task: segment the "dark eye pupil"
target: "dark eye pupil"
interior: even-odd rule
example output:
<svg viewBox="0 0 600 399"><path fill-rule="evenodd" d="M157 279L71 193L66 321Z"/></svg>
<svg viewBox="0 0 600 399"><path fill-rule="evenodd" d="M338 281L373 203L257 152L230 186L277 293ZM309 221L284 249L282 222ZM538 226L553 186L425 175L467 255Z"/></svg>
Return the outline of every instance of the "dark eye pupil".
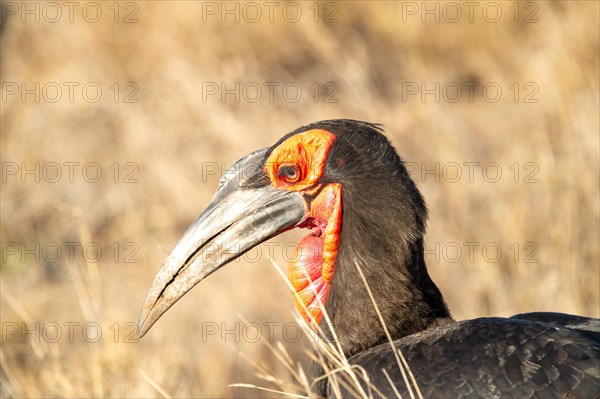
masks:
<svg viewBox="0 0 600 399"><path fill-rule="evenodd" d="M295 167L290 165L283 165L279 170L279 175L284 178L292 180L296 178L297 178L297 171Z"/></svg>

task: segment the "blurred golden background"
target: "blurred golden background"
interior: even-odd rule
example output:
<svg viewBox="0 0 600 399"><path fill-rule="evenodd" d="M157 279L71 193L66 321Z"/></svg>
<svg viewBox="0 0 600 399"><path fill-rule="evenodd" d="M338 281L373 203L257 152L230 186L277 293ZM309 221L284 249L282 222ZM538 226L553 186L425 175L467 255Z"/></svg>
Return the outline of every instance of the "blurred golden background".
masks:
<svg viewBox="0 0 600 399"><path fill-rule="evenodd" d="M249 383L277 389L291 379L289 370L271 349L280 340L294 364L305 361L306 337L295 343L283 326L296 320L291 294L266 255L269 251L285 271L288 246L306 233L287 233L205 280L166 314L142 341L134 337L134 323L154 275L172 246L208 203L223 172L245 153L273 144L282 135L303 124L322 119L349 118L382 123L429 204L430 218L426 239L428 267L457 319L543 310L600 317L599 242L599 4L587 1L526 2L320 2L20 2L2 1L1 44L1 231L2 235L0 385L1 397L273 397L274 393L228 386L234 383ZM245 327L261 325L259 343Z"/></svg>

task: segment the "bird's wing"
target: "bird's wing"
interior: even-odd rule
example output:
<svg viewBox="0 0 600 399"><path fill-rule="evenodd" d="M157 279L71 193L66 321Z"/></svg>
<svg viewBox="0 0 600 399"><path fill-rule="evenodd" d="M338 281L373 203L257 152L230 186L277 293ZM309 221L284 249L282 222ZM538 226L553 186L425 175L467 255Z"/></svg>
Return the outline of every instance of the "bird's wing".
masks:
<svg viewBox="0 0 600 399"><path fill-rule="evenodd" d="M560 313L550 312L533 312L531 313L522 313L511 317L511 319L529 320L530 321L545 323L559 327L565 327L574 329L599 343L600 343L600 319Z"/></svg>
<svg viewBox="0 0 600 399"><path fill-rule="evenodd" d="M497 318L483 318L455 323L442 327L430 329L395 341L395 347L400 349L409 366L418 386L420 394L425 398L447 397L460 398L582 398L598 399L600 395L600 343L571 329L535 321ZM396 391L405 399L411 397L389 343L385 343L352 356L350 363L360 366L368 372L370 381L386 398L398 397ZM378 397L377 390L371 390L373 397ZM330 386L327 395L335 396ZM414 397L419 398L419 393L413 388ZM390 386L390 379L396 387ZM389 380L383 371L389 375Z"/></svg>

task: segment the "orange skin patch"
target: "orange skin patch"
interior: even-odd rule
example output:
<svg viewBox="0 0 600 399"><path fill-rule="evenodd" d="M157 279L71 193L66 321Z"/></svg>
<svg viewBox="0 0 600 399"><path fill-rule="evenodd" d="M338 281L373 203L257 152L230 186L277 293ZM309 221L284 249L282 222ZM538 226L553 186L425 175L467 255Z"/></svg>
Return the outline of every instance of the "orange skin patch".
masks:
<svg viewBox="0 0 600 399"><path fill-rule="evenodd" d="M315 184L320 178L323 172L329 150L335 139L335 135L328 131L317 129L313 129L290 137L273 150L266 162L265 167L265 171L268 175L275 188L286 189L293 191L301 191ZM289 179L279 173L282 166L291 166L295 168L298 174L296 179Z"/></svg>
<svg viewBox="0 0 600 399"><path fill-rule="evenodd" d="M336 258L339 240L339 233L341 225L341 186L338 182L326 186L316 199L312 202L309 216L319 220L326 220L326 226L323 234L324 238L323 253L322 276L325 283L329 283L332 277Z"/></svg>
<svg viewBox="0 0 600 399"><path fill-rule="evenodd" d="M302 227L312 228L313 232L300 241L296 250L296 255L289 266L289 279L298 296L294 299L300 313L311 327L316 331L323 315L323 309L331 288L330 282L334 272L339 242L339 234L341 226L342 207L341 196L342 192L340 183L333 183L324 187L317 197L313 199L307 212L306 221ZM326 130L314 129L290 137L272 151L265 165L265 170L275 188L306 193L313 196L322 186L311 187L317 184L322 175L330 148L336 136Z"/></svg>

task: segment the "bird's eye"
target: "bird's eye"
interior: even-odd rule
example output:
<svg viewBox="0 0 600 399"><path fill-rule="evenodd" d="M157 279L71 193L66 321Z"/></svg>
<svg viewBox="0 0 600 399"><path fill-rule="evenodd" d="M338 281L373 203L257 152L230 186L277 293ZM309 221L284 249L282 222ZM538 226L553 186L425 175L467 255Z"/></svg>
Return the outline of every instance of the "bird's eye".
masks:
<svg viewBox="0 0 600 399"><path fill-rule="evenodd" d="M286 164L279 167L277 174L279 178L287 182L294 183L298 182L300 179L300 173L298 169L295 165Z"/></svg>

